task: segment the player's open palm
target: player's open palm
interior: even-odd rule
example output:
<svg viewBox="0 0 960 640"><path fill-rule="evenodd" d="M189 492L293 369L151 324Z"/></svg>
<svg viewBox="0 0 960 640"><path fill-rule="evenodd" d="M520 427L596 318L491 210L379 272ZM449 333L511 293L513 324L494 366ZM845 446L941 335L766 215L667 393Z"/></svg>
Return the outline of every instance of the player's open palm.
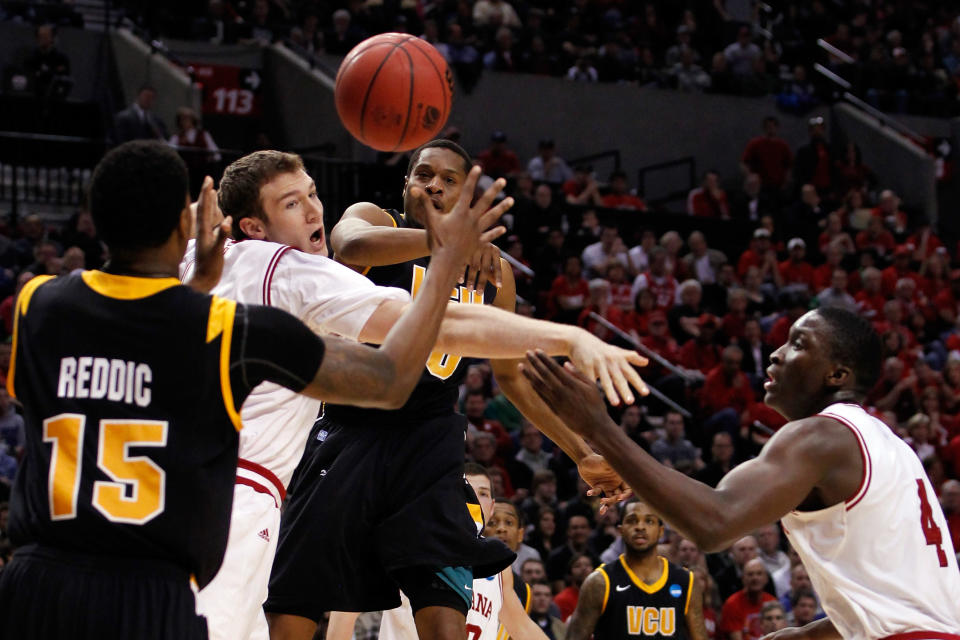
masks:
<svg viewBox="0 0 960 640"><path fill-rule="evenodd" d="M480 167L475 167L468 173L457 202L449 213L443 213L430 206L424 206L424 224L428 233L428 240L433 254L439 251L461 257L464 262L471 258L480 246L489 242L503 234L507 230L502 226L492 227L513 204L513 198L506 197L495 206L491 206L497 195L502 191L506 184L503 179L498 179L471 205L477 182L482 173ZM413 187L411 193L417 199L425 198L426 194L417 187Z"/></svg>
<svg viewBox="0 0 960 640"><path fill-rule="evenodd" d="M611 404L617 405L621 403L632 404L634 399L630 386L643 396L648 393L647 387L634 367L646 367L647 360L634 351L624 349L608 344L585 331L578 333L570 353L570 360L579 371L589 379L599 380L604 392Z"/></svg>

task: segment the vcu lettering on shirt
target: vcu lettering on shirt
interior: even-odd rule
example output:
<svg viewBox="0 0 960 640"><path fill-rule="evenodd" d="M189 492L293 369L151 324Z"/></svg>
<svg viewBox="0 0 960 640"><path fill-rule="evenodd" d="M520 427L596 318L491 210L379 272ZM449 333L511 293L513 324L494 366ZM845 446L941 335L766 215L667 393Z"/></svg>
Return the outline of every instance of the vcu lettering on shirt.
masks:
<svg viewBox="0 0 960 640"><path fill-rule="evenodd" d="M57 394L60 398L101 399L144 407L150 406L151 401L151 390L150 385L153 381L153 374L150 366L144 363L99 357L82 356L61 358L58 381Z"/></svg>
<svg viewBox="0 0 960 640"><path fill-rule="evenodd" d="M626 612L628 633L632 635L653 636L672 636L676 629L676 609L672 607L660 607L626 606Z"/></svg>

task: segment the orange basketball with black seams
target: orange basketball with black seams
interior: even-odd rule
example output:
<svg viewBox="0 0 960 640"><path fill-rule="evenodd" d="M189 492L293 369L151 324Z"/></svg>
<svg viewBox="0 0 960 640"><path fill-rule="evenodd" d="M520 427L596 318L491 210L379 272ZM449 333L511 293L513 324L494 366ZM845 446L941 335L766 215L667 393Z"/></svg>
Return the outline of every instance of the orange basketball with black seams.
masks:
<svg viewBox="0 0 960 640"><path fill-rule="evenodd" d="M453 76L442 55L430 44L414 36L400 33L385 33L367 39L352 49L341 63L336 79L335 98L338 115L348 131L361 142L379 151L402 151L415 148L437 136L449 117L453 94Z"/></svg>

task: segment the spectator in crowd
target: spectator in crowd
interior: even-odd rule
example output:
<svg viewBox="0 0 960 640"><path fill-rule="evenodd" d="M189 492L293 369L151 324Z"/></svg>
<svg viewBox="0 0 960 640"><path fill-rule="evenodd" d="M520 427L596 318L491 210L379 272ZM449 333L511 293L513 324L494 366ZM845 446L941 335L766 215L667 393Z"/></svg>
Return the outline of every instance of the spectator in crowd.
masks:
<svg viewBox="0 0 960 640"><path fill-rule="evenodd" d="M762 190L762 185L760 175L749 171L744 178L742 191L735 193L731 209L732 217L743 220L758 222L761 217L769 213L773 206L773 199Z"/></svg>
<svg viewBox="0 0 960 640"><path fill-rule="evenodd" d="M610 282L602 278L596 278L589 281L589 298L588 303L580 313L577 324L605 341L609 341L616 335L615 331L593 317L594 313L621 330L624 326L622 315L618 307L611 304Z"/></svg>
<svg viewBox="0 0 960 640"><path fill-rule="evenodd" d="M643 200L630 192L626 173L620 170L616 170L610 174L609 192L603 196L602 201L604 207L616 209L624 209L641 211L645 211L647 207Z"/></svg>
<svg viewBox="0 0 960 640"><path fill-rule="evenodd" d="M495 470L499 472L502 483L502 491L499 495L509 498L513 496L515 491L511 481L511 476L505 465L504 461L496 455L496 437L491 433L481 432L475 434L470 441L470 452L472 460L491 471ZM508 459L507 464L513 463L513 459Z"/></svg>
<svg viewBox="0 0 960 640"><path fill-rule="evenodd" d="M24 422L22 416L17 413L5 386L0 388L0 442L6 445L8 452L18 459L22 456L25 445L25 439Z"/></svg>
<svg viewBox="0 0 960 640"><path fill-rule="evenodd" d="M787 245L789 253L788 259L780 263L779 268L783 286L805 292L813 290L813 267L806 259L806 244L802 238L792 238Z"/></svg>
<svg viewBox="0 0 960 640"><path fill-rule="evenodd" d="M626 314L635 308L635 304L631 297L632 283L627 280L626 266L619 260L615 258L611 258L607 263L604 270L605 278L610 286L610 304L620 310L623 317L623 327L627 329L626 322Z"/></svg>
<svg viewBox="0 0 960 640"><path fill-rule="evenodd" d="M896 249L896 241L892 233L885 228L883 219L879 216L871 216L867 223L867 228L857 233L854 241L858 251L863 252L867 250L872 250L877 256L882 257L889 255Z"/></svg>
<svg viewBox="0 0 960 640"><path fill-rule="evenodd" d="M793 154L787 142L779 137L779 120L774 116L766 116L763 121L763 135L751 139L747 144L741 157L741 161L746 173L756 174L759 178L763 190L775 197L787 184L793 164Z"/></svg>
<svg viewBox="0 0 960 640"><path fill-rule="evenodd" d="M151 85L142 85L139 89L135 100L131 106L117 113L114 118L115 141L119 143L139 139L168 139L166 124L152 111L158 94Z"/></svg>
<svg viewBox="0 0 960 640"><path fill-rule="evenodd" d="M741 93L754 94L763 93L759 75L763 67L763 52L758 45L752 42L751 29L748 25L740 26L736 41L727 46L723 52L732 75L737 83L737 87Z"/></svg>
<svg viewBox="0 0 960 640"><path fill-rule="evenodd" d="M883 315L883 309L888 299L882 294L882 272L874 267L868 267L861 272L861 290L853 297L861 314L868 319L880 319Z"/></svg>
<svg viewBox="0 0 960 640"><path fill-rule="evenodd" d="M478 0L473 6L472 12L474 25L479 28L491 27L508 27L512 29L521 29L522 24L513 6L504 0Z"/></svg>
<svg viewBox="0 0 960 640"><path fill-rule="evenodd" d="M685 436L685 424L683 416L678 411L668 410L664 416L664 423L665 437L652 443L651 448L651 454L662 463L689 474L704 467L699 451Z"/></svg>
<svg viewBox="0 0 960 640"><path fill-rule="evenodd" d="M581 258L588 275L594 277L603 276L607 265L612 260L616 260L626 267L629 263L626 247L621 238L618 229L614 226L603 226L599 241L589 245L583 250Z"/></svg>
<svg viewBox="0 0 960 640"><path fill-rule="evenodd" d="M687 214L694 216L724 219L730 219L730 208L726 193L720 186L719 174L712 170L705 173L702 180L701 186L690 191L687 200Z"/></svg>
<svg viewBox="0 0 960 640"><path fill-rule="evenodd" d="M803 627L817 619L818 604L816 596L812 591L800 591L794 595L789 618L792 626L799 627Z"/></svg>
<svg viewBox="0 0 960 640"><path fill-rule="evenodd" d="M576 323L582 310L587 303L589 294L589 282L582 276L581 256L573 255L567 257L564 263L564 273L555 279L548 295L554 321L570 324Z"/></svg>
<svg viewBox="0 0 960 640"><path fill-rule="evenodd" d="M577 165L574 169L573 177L563 183L562 189L568 204L575 205L602 206L602 200L599 191L599 186L593 176L592 167L588 165Z"/></svg>
<svg viewBox="0 0 960 640"><path fill-rule="evenodd" d="M942 485L940 491L940 500L946 519L954 549L960 548L960 481L953 479L948 479Z"/></svg>
<svg viewBox="0 0 960 640"><path fill-rule="evenodd" d="M894 412L899 422L904 422L917 412L918 399L915 387L917 379L914 374L907 372L903 360L892 355L885 360L881 377L874 388L867 396L866 404L871 405L882 411L890 410Z"/></svg>
<svg viewBox="0 0 960 640"><path fill-rule="evenodd" d="M588 56L582 56L576 59L575 64L568 69L566 76L567 80L580 83L595 83L599 81L599 76L597 70L593 65L592 57Z"/></svg>
<svg viewBox="0 0 960 640"><path fill-rule="evenodd" d="M581 515L572 515L567 522L565 543L552 551L546 563L548 576L558 593L567 586L564 581L570 573L575 556L583 555L587 556L589 566L586 571L584 578L599 564L598 560L590 555L588 543L591 532L591 527L588 517Z"/></svg>
<svg viewBox="0 0 960 640"><path fill-rule="evenodd" d="M85 267L91 269L100 267L104 262L106 250L98 235L90 212L84 208L80 210L71 217L62 235L64 245L70 247L78 247L83 251Z"/></svg>
<svg viewBox="0 0 960 640"><path fill-rule="evenodd" d="M675 80L677 89L686 93L700 93L709 89L712 81L710 75L696 62L694 53L690 50L684 50L680 55L680 60L669 69L669 73Z"/></svg>
<svg viewBox="0 0 960 640"><path fill-rule="evenodd" d="M848 280L846 271L842 269L838 268L833 271L830 287L820 291L816 297L820 307L840 307L852 312L856 312L858 308L855 299L847 292Z"/></svg>
<svg viewBox="0 0 960 640"><path fill-rule="evenodd" d="M789 567L789 589L781 594L780 601L784 608L789 613L792 611L794 603L799 595L814 591L808 574L803 564L799 562ZM820 604L815 604L814 610L818 609Z"/></svg>
<svg viewBox="0 0 960 640"><path fill-rule="evenodd" d="M828 194L832 186L833 162L832 153L825 137L825 126L823 117L817 116L808 120L809 142L797 150L795 165L796 179L799 184L811 184L816 188L819 194L824 195Z"/></svg>
<svg viewBox="0 0 960 640"><path fill-rule="evenodd" d="M531 423L525 419L522 423L520 437L520 449L514 458L530 469L531 476L538 472L547 470L552 456L543 449L543 434Z"/></svg>
<svg viewBox="0 0 960 640"><path fill-rule="evenodd" d="M635 300L641 290L648 290L653 294L657 308L663 310L669 309L673 306L678 285L676 280L667 269L667 251L661 247L653 247L649 254L648 269L636 276L630 293Z"/></svg>
<svg viewBox="0 0 960 640"><path fill-rule="evenodd" d="M497 456L508 456L513 450L513 442L506 430L498 421L490 419L485 416L488 400L488 396L481 390L471 390L466 395L464 405L464 412L468 422L468 430L480 433L488 433L494 436Z"/></svg>
<svg viewBox="0 0 960 640"><path fill-rule="evenodd" d="M575 609L579 598L579 591L585 579L594 569L594 561L588 556L584 554L574 554L569 562L569 567L566 578L567 586L554 597L554 602L560 610L560 617L566 623Z"/></svg>
<svg viewBox="0 0 960 640"><path fill-rule="evenodd" d="M566 623L550 613L550 609L553 602L551 588L545 579L538 582L531 583L531 607L530 616L540 627L549 640L566 640Z"/></svg>
<svg viewBox="0 0 960 640"><path fill-rule="evenodd" d="M526 167L534 181L546 182L559 185L573 177L573 173L564 159L556 155L555 142L551 139L542 139L538 145L538 155L531 159Z"/></svg>
<svg viewBox="0 0 960 640"><path fill-rule="evenodd" d="M340 8L333 12L331 28L324 33L324 45L327 52L334 55L345 55L367 36L361 28L354 24L351 12L347 9Z"/></svg>
<svg viewBox="0 0 960 640"><path fill-rule="evenodd" d="M770 602L779 604L774 596L764 590L768 583L768 575L762 561L758 558L754 558L743 564L743 588L730 595L723 603L720 628L732 640L760 640L764 635L761 619L761 609L765 603Z"/></svg>
<svg viewBox="0 0 960 640"><path fill-rule="evenodd" d="M519 173L522 169L516 153L507 147L507 135L502 131L498 130L491 133L491 145L479 154L477 158L486 174L493 178L509 178Z"/></svg>
<svg viewBox="0 0 960 640"><path fill-rule="evenodd" d="M529 545L539 550L545 562L557 536L556 525L556 511L559 505L557 498L557 479L553 470L534 471L530 487L530 495L522 502L521 507L525 520L534 524L534 529L528 541Z"/></svg>
<svg viewBox="0 0 960 640"><path fill-rule="evenodd" d="M714 434L712 438L711 450L711 462L693 475L696 479L712 487L716 487L721 479L728 473L733 466L734 448L733 438L729 433L722 431Z"/></svg>
<svg viewBox="0 0 960 640"><path fill-rule="evenodd" d="M519 70L520 64L520 57L514 39L513 33L509 28L504 26L496 30L495 45L493 49L484 54L483 59L483 63L485 68L495 71L515 71Z"/></svg>
<svg viewBox="0 0 960 640"><path fill-rule="evenodd" d="M688 236L687 245L690 251L683 259L686 271L703 285L711 284L717 281L717 277L721 266L727 262L727 257L723 252L709 247L704 233L700 231L694 231Z"/></svg>
<svg viewBox="0 0 960 640"><path fill-rule="evenodd" d="M783 605L778 602L765 602L761 608L761 634L765 636L787 628L787 620L785 611Z"/></svg>
<svg viewBox="0 0 960 640"><path fill-rule="evenodd" d="M546 581L546 572L544 563L540 558L526 560L521 564L521 568L519 574L522 580L529 585L542 580Z"/></svg>
<svg viewBox="0 0 960 640"><path fill-rule="evenodd" d="M720 348L715 339L719 325L717 318L711 314L705 314L700 316L697 322L697 335L682 345L679 354L679 364L686 369L699 371L706 376L714 367L720 363Z"/></svg>
<svg viewBox="0 0 960 640"><path fill-rule="evenodd" d="M750 247L741 254L737 264L737 275L744 280L746 286L746 278L749 268L753 267L757 269L757 278L760 283L772 281L777 289L781 284L781 278L776 253L771 244L771 235L768 229L758 228L753 233L753 239Z"/></svg>
<svg viewBox="0 0 960 640"><path fill-rule="evenodd" d="M649 265L649 259L650 253L657 245L657 238L655 232L649 229L644 229L641 234L641 240L639 244L631 248L628 252L628 257L630 262L629 267L631 274L637 274L647 269Z"/></svg>
<svg viewBox="0 0 960 640"><path fill-rule="evenodd" d="M270 3L266 0L254 0L253 7L248 20L243 26L244 33L241 37L241 42L248 44L253 44L261 46L266 46L278 39L280 27L273 17ZM338 17L334 14L334 23L336 26ZM347 11L347 16L351 15Z"/></svg>
<svg viewBox="0 0 960 640"><path fill-rule="evenodd" d="M685 344L690 340L697 337L700 333L699 324L700 318L704 313L701 305L702 299L702 286L697 280L689 279L680 284L677 291L678 303L669 310L667 314L671 334L676 338L679 344Z"/></svg>
<svg viewBox="0 0 960 640"><path fill-rule="evenodd" d="M221 159L218 147L209 132L200 127L199 119L195 111L188 107L182 107L177 110L176 119L177 133L170 137L169 144L177 149L187 165L190 176L191 190L191 197L196 198L199 193L200 186L205 176L213 174L216 165Z"/></svg>
<svg viewBox="0 0 960 640"><path fill-rule="evenodd" d="M758 556L763 562L769 574L774 575L780 570L790 567L790 561L786 554L780 549L780 529L775 523L758 528L755 533L758 549Z"/></svg>
<svg viewBox="0 0 960 640"><path fill-rule="evenodd" d="M59 78L67 78L70 74L71 66L69 58L61 51L56 48L56 27L51 24L40 24L35 29L35 40L36 46L24 62L24 69L32 80L34 92L39 99L44 100L53 98L52 91L56 90L55 81Z"/></svg>
<svg viewBox="0 0 960 640"><path fill-rule="evenodd" d="M816 233L828 214L828 210L824 205L821 197L816 187L812 184L805 184L801 187L800 200L788 209L783 225L786 231L792 235L810 238L816 237Z"/></svg>

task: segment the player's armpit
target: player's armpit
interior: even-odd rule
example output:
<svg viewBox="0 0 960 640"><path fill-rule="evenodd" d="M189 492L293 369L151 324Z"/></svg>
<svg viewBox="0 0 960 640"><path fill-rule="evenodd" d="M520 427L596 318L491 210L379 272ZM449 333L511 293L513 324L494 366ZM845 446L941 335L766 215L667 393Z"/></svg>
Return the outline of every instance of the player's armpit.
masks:
<svg viewBox="0 0 960 640"><path fill-rule="evenodd" d="M567 640L589 640L604 609L608 595L608 583L601 571L595 571L583 582L576 608L568 621Z"/></svg>
<svg viewBox="0 0 960 640"><path fill-rule="evenodd" d="M396 228L393 218L377 205L367 202L361 202L353 205L347 209L341 219L330 232L330 238L335 260L348 265L364 265L357 270L365 267L397 264L430 255L427 239L427 232L422 229Z"/></svg>

